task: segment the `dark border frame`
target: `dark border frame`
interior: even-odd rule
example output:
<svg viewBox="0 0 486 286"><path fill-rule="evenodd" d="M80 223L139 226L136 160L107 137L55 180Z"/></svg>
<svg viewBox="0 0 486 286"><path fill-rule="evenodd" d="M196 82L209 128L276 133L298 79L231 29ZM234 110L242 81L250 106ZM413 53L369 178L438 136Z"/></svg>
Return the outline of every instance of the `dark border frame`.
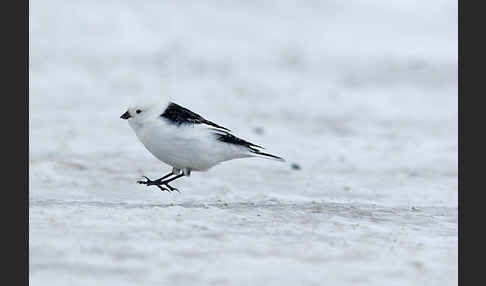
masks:
<svg viewBox="0 0 486 286"><path fill-rule="evenodd" d="M2 268L2 280L4 284L29 285L29 136L29 102L28 98L29 90L29 1L10 1L2 2L1 9L0 25L2 32L2 70L2 116L4 120L2 136L3 154L8 156L2 160L4 173L2 184L2 200L1 216L3 223L2 235L3 257L5 263Z"/></svg>

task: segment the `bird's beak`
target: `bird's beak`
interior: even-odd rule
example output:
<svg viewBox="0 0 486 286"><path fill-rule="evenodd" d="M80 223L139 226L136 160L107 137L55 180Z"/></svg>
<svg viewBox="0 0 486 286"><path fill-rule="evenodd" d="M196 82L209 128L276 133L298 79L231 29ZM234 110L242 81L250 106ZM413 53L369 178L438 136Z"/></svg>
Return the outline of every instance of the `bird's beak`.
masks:
<svg viewBox="0 0 486 286"><path fill-rule="evenodd" d="M132 117L128 111L126 111L123 115L122 114L120 118L126 120Z"/></svg>

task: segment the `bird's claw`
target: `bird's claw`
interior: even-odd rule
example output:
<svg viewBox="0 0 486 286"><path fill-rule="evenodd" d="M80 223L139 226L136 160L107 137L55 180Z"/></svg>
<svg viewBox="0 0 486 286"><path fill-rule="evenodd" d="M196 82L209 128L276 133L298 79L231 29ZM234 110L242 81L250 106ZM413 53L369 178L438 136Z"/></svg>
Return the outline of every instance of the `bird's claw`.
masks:
<svg viewBox="0 0 486 286"><path fill-rule="evenodd" d="M162 191L165 191L170 192L177 191L179 194L180 192L178 189L171 186L167 183L161 182L157 180L155 181L150 180L148 177L144 176L143 177L148 181L137 181L138 184L141 184L149 186L153 185L157 187Z"/></svg>
<svg viewBox="0 0 486 286"><path fill-rule="evenodd" d="M170 190L166 188L161 186L162 185L155 185L162 191L172 192Z"/></svg>
<svg viewBox="0 0 486 286"><path fill-rule="evenodd" d="M167 183L161 182L161 184L157 184L156 186L160 188L163 191L171 192L176 191L179 193L181 192L176 188L171 186Z"/></svg>
<svg viewBox="0 0 486 286"><path fill-rule="evenodd" d="M154 184L156 182L151 180L148 177L144 176L143 177L148 181L137 181L138 184L143 184L149 186Z"/></svg>
<svg viewBox="0 0 486 286"><path fill-rule="evenodd" d="M173 187L168 184L165 184L166 188L167 186L168 188L171 192L176 191L179 193L181 192L176 188Z"/></svg>

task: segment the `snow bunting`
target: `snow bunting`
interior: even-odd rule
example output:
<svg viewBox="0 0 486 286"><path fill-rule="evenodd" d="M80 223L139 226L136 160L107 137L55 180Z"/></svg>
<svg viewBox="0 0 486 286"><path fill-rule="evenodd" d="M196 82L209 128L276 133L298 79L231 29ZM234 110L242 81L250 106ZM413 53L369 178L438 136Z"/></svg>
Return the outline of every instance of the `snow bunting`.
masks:
<svg viewBox="0 0 486 286"><path fill-rule="evenodd" d="M261 151L262 147L232 135L229 129L208 120L184 107L168 101L161 104L143 104L130 107L120 118L127 120L137 137L150 152L161 161L173 167L172 172L154 181L144 176L146 180L137 182L148 186L156 186L163 191L179 191L168 184L173 181L184 176L190 176L191 171L205 171L222 162L239 158L258 157L284 161L283 158L270 154Z"/></svg>

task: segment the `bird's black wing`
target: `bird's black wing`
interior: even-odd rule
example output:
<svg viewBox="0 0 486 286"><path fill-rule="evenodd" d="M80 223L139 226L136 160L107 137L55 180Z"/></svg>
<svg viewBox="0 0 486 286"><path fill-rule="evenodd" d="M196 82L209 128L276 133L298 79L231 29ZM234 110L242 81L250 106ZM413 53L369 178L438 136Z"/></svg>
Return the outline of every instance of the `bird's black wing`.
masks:
<svg viewBox="0 0 486 286"><path fill-rule="evenodd" d="M264 148L260 146L247 141L237 137L227 132L220 130L214 129L214 135L216 136L217 140L223 142L234 145L242 146L248 148L248 150L252 153L266 157L268 157L279 160L280 161L285 161L283 158L267 153L262 152L258 149L256 148L264 149Z"/></svg>
<svg viewBox="0 0 486 286"><path fill-rule="evenodd" d="M233 135L228 132L226 132L219 130L215 130L214 134L217 136L217 140L223 142L231 144L243 146L248 148L253 151L258 151L253 147L264 149L264 148L260 146L247 141L237 137Z"/></svg>
<svg viewBox="0 0 486 286"><path fill-rule="evenodd" d="M229 131L231 130L216 124L191 111L190 110L179 105L171 102L166 109L160 116L179 126L183 124L204 124L212 126L221 129Z"/></svg>

